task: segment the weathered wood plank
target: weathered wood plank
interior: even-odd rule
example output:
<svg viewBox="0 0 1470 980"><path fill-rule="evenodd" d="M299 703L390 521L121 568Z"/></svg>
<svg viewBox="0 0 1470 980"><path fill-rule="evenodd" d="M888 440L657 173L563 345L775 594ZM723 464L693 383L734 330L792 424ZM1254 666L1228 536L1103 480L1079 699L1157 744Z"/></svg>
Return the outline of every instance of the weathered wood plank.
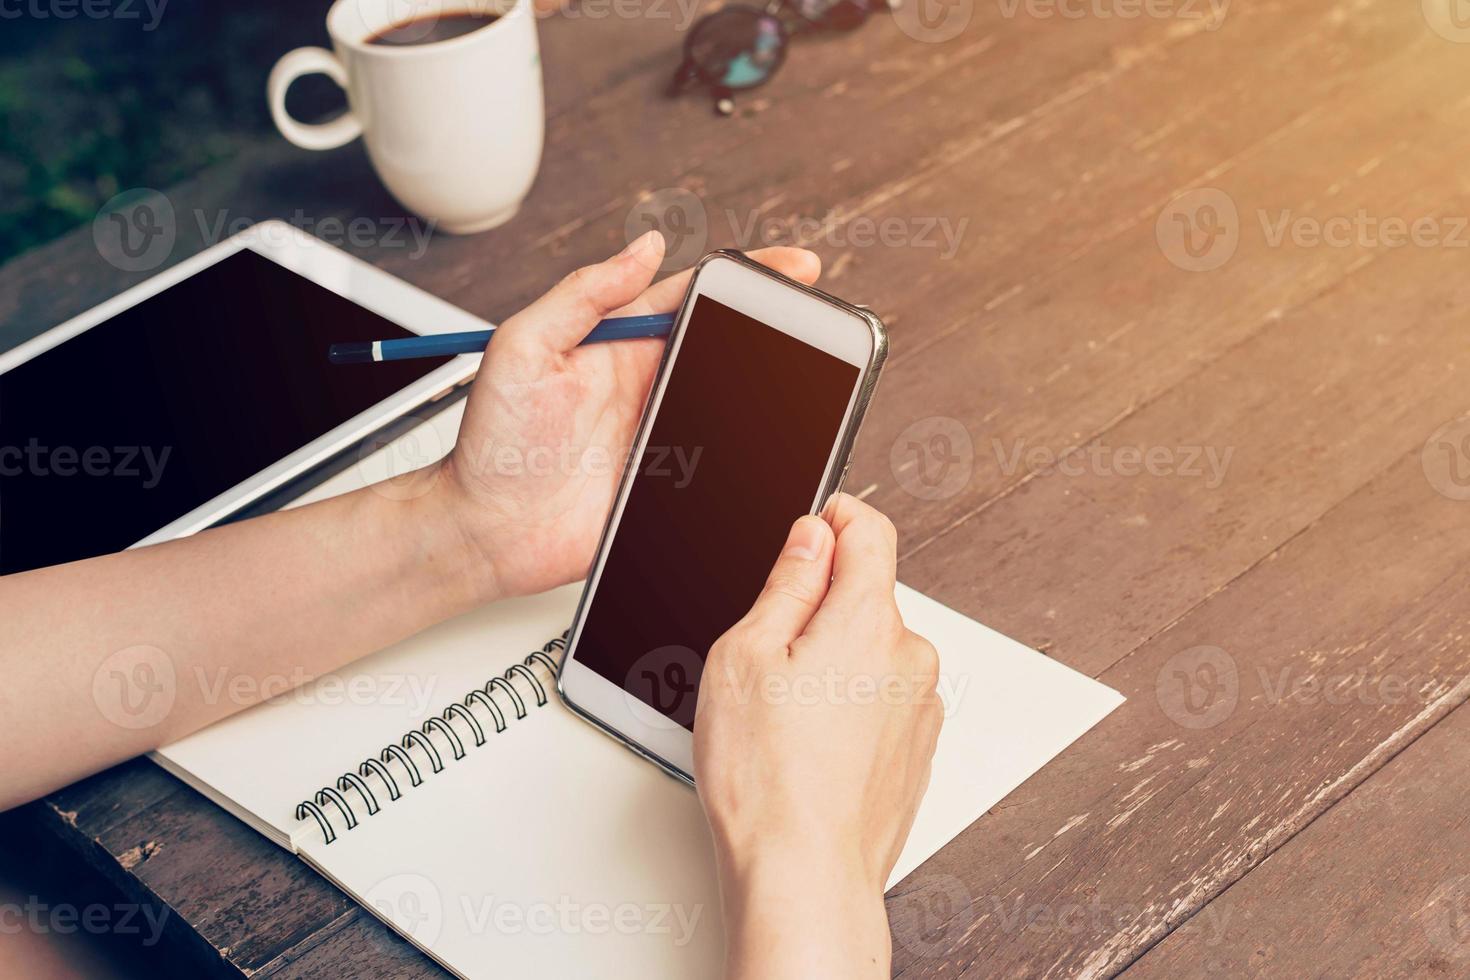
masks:
<svg viewBox="0 0 1470 980"><path fill-rule="evenodd" d="M396 980L443 979L451 976L412 945L370 915L358 910L317 932L260 969L254 976L280 980L329 976L352 977L390 977Z"/></svg>
<svg viewBox="0 0 1470 980"><path fill-rule="evenodd" d="M1346 247L1273 245L1259 223L1283 213L1318 221L1358 212L1410 222L1437 207L1455 182L1467 109L1433 96L1456 71L1460 53L1407 21L1417 10L1380 15L1388 37L1409 33L1416 41L1380 63L1343 44L1286 48L1260 70L1279 73L1245 102L1243 117L1207 111L1202 118L1258 136L1209 168L1193 156L1210 135L1194 130L1168 142L1200 169L1160 170L1148 185L1124 195L1113 212L1084 211L1083 231L1055 232L1063 244L1036 242L1036 261L1021 257L988 283L969 281L963 252L950 269L924 275L904 249L886 250L880 260L924 281L938 299L916 298L899 307L946 317L945 336L933 341L896 332L894 358L853 468L852 486L899 520L909 552L975 514L1026 478L1025 455L1009 467L1016 448L1058 455L1085 444L1129 412L1181 383L1209 362L1330 286L1376 250L1354 241ZM1171 196L1192 186L1215 186L1228 193L1239 211L1237 246L1229 261L1212 272L1186 272L1169 261L1156 238L1156 222ZM1338 98L1335 89L1348 79L1374 92L1375 99L1345 102L1326 112L1317 101L1284 117L1259 109L1255 101L1295 84L1298 58L1311 70L1347 60L1356 68L1335 76L1320 98ZM917 424L919 437L939 429L974 446L967 483L934 488L921 500L922 478L939 473L936 459L902 452ZM1006 171L1044 169L1048 180L1026 185L1037 200L1067 176L1047 169L1042 149L1062 151L1068 130L1013 157L997 146L998 168L1013 184L1027 181ZM886 206L876 217L925 212L944 195L986 194L984 166L980 180L963 171L943 174L918 198ZM1078 129L1103 112L1115 90L1131 110L1143 100L1138 90L1117 84L1063 120ZM1244 121L1254 115L1280 124L1265 133ZM1219 66L1246 60L1245 51L1232 47ZM1141 138L1134 127L1119 124L1116 140ZM1133 112L1166 129L1174 118ZM1225 40L1191 38L1208 53ZM1089 134L1089 146L1108 142L1100 130ZM1183 99L1169 109L1195 118ZM863 268L886 287L887 275ZM1019 213L1005 227L1027 223Z"/></svg>
<svg viewBox="0 0 1470 980"><path fill-rule="evenodd" d="M164 916L163 942L173 956L186 956L212 975L250 974L345 916L361 914L357 905L304 864L152 764L140 759L71 787L36 805L36 818L133 899L155 905Z"/></svg>
<svg viewBox="0 0 1470 980"><path fill-rule="evenodd" d="M1242 671L1300 669L1295 654L1366 639L1464 561L1463 537L1443 537L1431 548L1434 533L1457 531L1455 503L1436 493L1420 466L1419 449L1437 426L1470 407L1453 368L1464 342L1457 312L1470 297L1452 283L1461 256L1444 249L1386 254L1322 298L1290 314L1108 432L1112 446L1213 445L1238 451L1229 478L1213 491L1182 492L1178 478L1125 477L1089 466L1073 476L1053 467L904 563L904 579L1072 664L1099 671L1133 650L1102 676L1134 699L1094 737L1117 743L1113 758L1086 739L988 818L919 873L955 875L986 869L967 893L990 901L1078 910L1078 899L1069 892L1111 872L1113 884L1096 883L1112 909L1130 912L1120 939L1095 932L1017 937L1004 931L1008 918L982 902L967 954L900 958L919 976L958 973L980 949L1007 951L983 962L1025 972L1114 971L1174 923L1172 906L1126 901L1117 888L1145 895L1183 883L1229 880L1235 859L1197 841L1165 840L1197 851L1133 859L1135 850L1157 847L1160 829L1152 820L1133 837L1120 825L1081 835L1071 822L1086 812L1109 820L1138 808L1156 819L1165 805L1148 786L1160 767L1186 785L1199 776L1188 765L1215 767L1252 747L1222 729L1192 735L1157 714L1157 684L1170 656L1197 644L1227 647ZM1228 772L1255 773L1288 799L1353 771L1380 743L1343 756L1338 730L1323 725L1278 732L1277 737L1338 760L1334 768L1302 771L1296 756L1227 762ZM1320 509L1393 463L1398 510L1364 510L1376 482L1322 518ZM1393 561L1362 568L1360 551L1395 535L1420 538L1412 576ZM1207 815L1230 800L1230 783L1200 783L1193 806ZM1314 548L1294 579L1281 579L1280 561L1311 542ZM1297 536L1265 563L1244 557L1263 540L1282 541ZM1064 834L1043 869L1026 864L1051 833ZM1220 844L1260 841L1231 823L1218 828ZM1185 582L1171 600L1172 583L1212 568L1222 576L1213 583ZM1232 572L1213 563L1239 545L1244 564ZM1298 829L1313 813L1296 811L1275 829ZM1193 644L1180 632L1199 633L1202 620L1214 624ZM1190 599L1213 593L1213 599L1190 612ZM1264 577L1277 583L1264 592L1250 585ZM1142 799L1116 788L1121 777ZM1348 720L1354 708L1331 709Z"/></svg>
<svg viewBox="0 0 1470 980"><path fill-rule="evenodd" d="M1083 670L1096 673L1256 563L1402 452L1420 446L1437 427L1469 408L1463 376L1464 331L1459 307L1470 295L1449 283L1462 259L1455 249L1388 252L1320 300L1269 319L1263 329L1175 388L1116 423L1008 495L990 504L902 565L908 582ZM1121 474L1114 451L1127 447L1139 455L1161 452L1163 461L1149 471L1136 459ZM997 443L1006 456L1036 448L1023 434ZM899 514L923 506L894 499Z"/></svg>
<svg viewBox="0 0 1470 980"><path fill-rule="evenodd" d="M1470 818L1466 814L1464 774L1470 763L1470 711L1462 706L1407 748L1315 822L1153 948L1125 973L1130 980L1204 975L1265 976L1452 977L1470 973L1470 938L1465 917L1470 897ZM1398 688L1346 691L1351 696L1400 696ZM1404 677L1405 692L1413 679Z"/></svg>
<svg viewBox="0 0 1470 980"><path fill-rule="evenodd" d="M183 807L168 799L109 829L98 841L139 884L166 901L172 911L242 973L251 973L328 922L357 909L354 903L304 864L187 788L182 789L193 805Z"/></svg>
<svg viewBox="0 0 1470 980"><path fill-rule="evenodd" d="M80 781L53 794L37 804L38 810L44 810L43 818L75 830L93 840L115 825L178 793L182 787L179 782L146 760L136 759Z"/></svg>
<svg viewBox="0 0 1470 980"><path fill-rule="evenodd" d="M1470 625L1470 531L1459 504L1427 487L1416 449L1269 558L1101 675L1131 700L902 884L888 906L899 942L896 966L904 976L1111 976L1318 816L1469 695L1463 638ZM1383 691L1389 676L1423 677L1427 683L1413 698L1380 698L1370 704L1335 696L1361 688ZM1282 679L1335 692L1308 700L1277 696Z"/></svg>

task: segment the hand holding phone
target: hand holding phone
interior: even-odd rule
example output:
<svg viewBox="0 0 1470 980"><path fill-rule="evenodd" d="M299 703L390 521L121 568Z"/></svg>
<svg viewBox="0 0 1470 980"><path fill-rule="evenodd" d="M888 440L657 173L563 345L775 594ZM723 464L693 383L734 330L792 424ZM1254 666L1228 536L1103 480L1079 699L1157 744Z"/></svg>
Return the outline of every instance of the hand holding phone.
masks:
<svg viewBox="0 0 1470 980"><path fill-rule="evenodd" d="M447 504L473 549L486 558L475 567L477 602L537 593L584 578L594 555L665 346L664 340L642 339L578 347L600 318L672 312L687 292L693 271L687 270L650 284L665 251L660 235L650 231L613 258L578 269L522 311L500 323L474 381L456 444L438 480ZM752 254L797 279L816 280L820 265L812 252L775 246ZM406 496L419 488L406 485Z"/></svg>
<svg viewBox="0 0 1470 980"><path fill-rule="evenodd" d="M795 516L816 511L840 486L860 423L887 349L882 324L870 313L798 283L735 253L714 253L699 264L672 333L571 632L558 683L565 701L574 711L680 778L693 781L692 730L703 658L715 641L750 609Z"/></svg>
<svg viewBox="0 0 1470 980"><path fill-rule="evenodd" d="M894 601L896 553L894 527L882 514L852 497L840 493L821 516L798 520L752 609L712 647L702 678L695 731L697 788L712 830L729 936L729 976L782 975L888 976L889 941L882 895L924 795L944 713L936 688L939 656L931 644L906 629ZM804 912L793 924L790 908Z"/></svg>

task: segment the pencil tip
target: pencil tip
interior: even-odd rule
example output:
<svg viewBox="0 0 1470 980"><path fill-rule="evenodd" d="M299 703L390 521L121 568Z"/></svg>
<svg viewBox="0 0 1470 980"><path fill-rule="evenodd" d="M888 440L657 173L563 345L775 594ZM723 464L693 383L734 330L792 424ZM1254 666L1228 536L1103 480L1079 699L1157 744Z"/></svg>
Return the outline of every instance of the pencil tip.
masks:
<svg viewBox="0 0 1470 980"><path fill-rule="evenodd" d="M371 342L350 342L331 345L328 352L328 360L333 364L345 364L369 362L373 360Z"/></svg>

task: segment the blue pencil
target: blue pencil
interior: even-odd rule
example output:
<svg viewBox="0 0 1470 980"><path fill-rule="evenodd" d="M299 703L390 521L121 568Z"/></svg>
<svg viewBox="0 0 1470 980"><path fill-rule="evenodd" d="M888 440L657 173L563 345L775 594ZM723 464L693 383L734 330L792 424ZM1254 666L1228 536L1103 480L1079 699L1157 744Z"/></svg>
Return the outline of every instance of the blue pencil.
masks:
<svg viewBox="0 0 1470 980"><path fill-rule="evenodd" d="M494 329L382 340L340 343L331 345L328 352L329 361L334 364L373 362L484 352ZM607 318L596 325L582 343L595 343L627 339L668 336L673 326L676 314L654 314L641 316Z"/></svg>

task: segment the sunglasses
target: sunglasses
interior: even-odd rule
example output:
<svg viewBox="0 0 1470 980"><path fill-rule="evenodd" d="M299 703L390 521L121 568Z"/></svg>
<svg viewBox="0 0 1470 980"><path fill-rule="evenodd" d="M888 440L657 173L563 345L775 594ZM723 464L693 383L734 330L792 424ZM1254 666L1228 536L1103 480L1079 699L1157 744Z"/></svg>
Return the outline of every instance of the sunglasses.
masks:
<svg viewBox="0 0 1470 980"><path fill-rule="evenodd" d="M790 41L795 35L812 30L851 31L865 22L874 12L890 8L890 0L773 0L764 8L742 4L730 5L701 18L692 27L684 45L684 56L668 92L675 97L697 82L710 89L717 113L728 116L734 112L734 92L754 88L768 81L784 63Z"/></svg>

